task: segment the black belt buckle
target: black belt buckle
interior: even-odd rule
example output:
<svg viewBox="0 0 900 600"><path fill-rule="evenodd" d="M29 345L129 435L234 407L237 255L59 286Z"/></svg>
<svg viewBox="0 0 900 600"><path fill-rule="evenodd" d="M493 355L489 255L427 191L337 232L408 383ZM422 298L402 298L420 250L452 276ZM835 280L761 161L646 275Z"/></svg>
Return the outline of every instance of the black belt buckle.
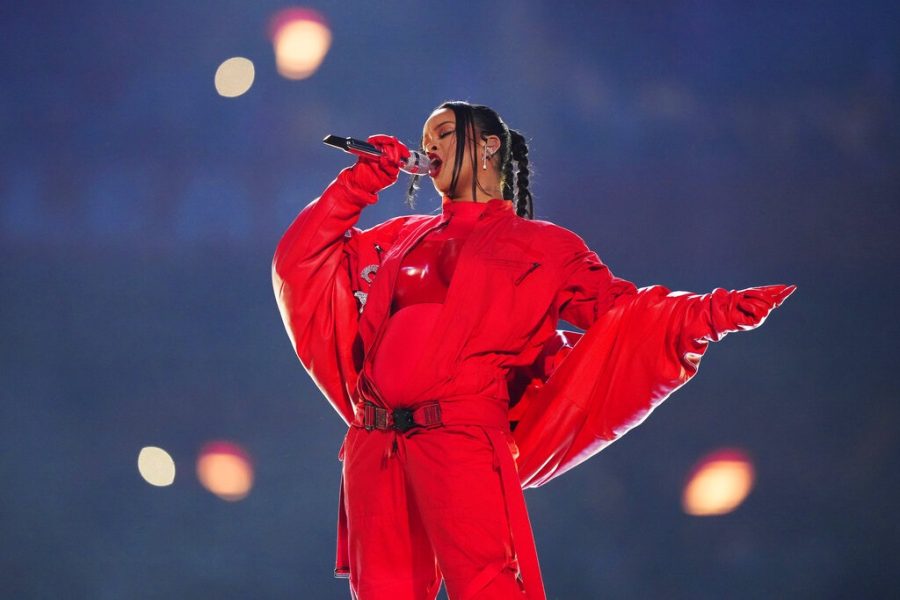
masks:
<svg viewBox="0 0 900 600"><path fill-rule="evenodd" d="M416 426L416 424L413 419L413 411L405 408L395 408L392 413L393 419L393 428L401 432L404 432Z"/></svg>

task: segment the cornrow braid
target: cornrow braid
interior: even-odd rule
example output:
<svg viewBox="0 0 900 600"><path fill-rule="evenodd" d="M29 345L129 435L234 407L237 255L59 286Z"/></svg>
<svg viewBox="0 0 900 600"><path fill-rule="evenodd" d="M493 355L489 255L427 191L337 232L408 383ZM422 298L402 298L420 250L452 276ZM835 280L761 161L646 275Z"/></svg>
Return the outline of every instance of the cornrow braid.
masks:
<svg viewBox="0 0 900 600"><path fill-rule="evenodd" d="M511 153L509 149L511 145L509 133L509 128L504 133L502 145L503 151L501 156L502 164L502 171L501 175L502 181L502 194L504 199L509 200L514 200L516 195L515 182L515 174L514 162L511 158Z"/></svg>
<svg viewBox="0 0 900 600"><path fill-rule="evenodd" d="M509 167L510 181L515 170L515 192L516 210L518 215L533 220L533 199L529 187L530 172L528 165L528 148L525 138L517 131L510 129L511 151L511 157L510 164L515 163L515 168Z"/></svg>

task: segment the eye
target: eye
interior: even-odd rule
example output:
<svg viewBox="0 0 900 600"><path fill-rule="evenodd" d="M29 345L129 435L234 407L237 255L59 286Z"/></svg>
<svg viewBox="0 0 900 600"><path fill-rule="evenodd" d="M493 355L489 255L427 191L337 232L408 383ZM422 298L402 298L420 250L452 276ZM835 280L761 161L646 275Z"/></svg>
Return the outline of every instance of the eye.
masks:
<svg viewBox="0 0 900 600"><path fill-rule="evenodd" d="M440 138L442 139L455 132L455 130L449 130L440 134L439 137Z"/></svg>

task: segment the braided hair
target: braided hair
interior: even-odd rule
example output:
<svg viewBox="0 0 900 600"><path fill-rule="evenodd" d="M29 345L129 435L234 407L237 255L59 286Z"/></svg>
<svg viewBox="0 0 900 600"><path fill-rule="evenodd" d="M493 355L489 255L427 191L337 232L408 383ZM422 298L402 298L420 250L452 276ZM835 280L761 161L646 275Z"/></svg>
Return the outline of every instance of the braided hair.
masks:
<svg viewBox="0 0 900 600"><path fill-rule="evenodd" d="M529 187L530 172L529 167L527 142L522 134L509 128L495 111L487 106L474 104L463 101L447 101L434 110L448 108L453 111L456 119L456 156L450 187L451 193L455 192L462 163L468 148L473 171L472 198L476 196L476 188L484 189L479 185L475 145L466 142L476 139L476 131L480 131L481 140L495 134L502 142L499 149L501 181L503 198L515 201L516 214L527 219L534 219L533 200ZM419 188L420 176L416 175L411 179L407 195L407 203L413 209L415 193Z"/></svg>

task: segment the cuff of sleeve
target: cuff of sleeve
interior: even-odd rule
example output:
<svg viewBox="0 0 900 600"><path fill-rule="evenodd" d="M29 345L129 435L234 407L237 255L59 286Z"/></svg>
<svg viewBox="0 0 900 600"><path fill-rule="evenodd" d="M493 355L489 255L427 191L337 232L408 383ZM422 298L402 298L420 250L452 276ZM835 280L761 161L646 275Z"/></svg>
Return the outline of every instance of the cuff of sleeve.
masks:
<svg viewBox="0 0 900 600"><path fill-rule="evenodd" d="M710 332L708 336L709 341L716 342L721 341L727 334L737 330L731 316L734 311L734 305L736 301L736 295L734 291L730 291L722 288L716 288L708 294L709 302L709 320Z"/></svg>
<svg viewBox="0 0 900 600"><path fill-rule="evenodd" d="M377 194L361 189L355 184L351 173L352 167L347 167L339 173L335 181L339 185L343 187L348 193L348 197L355 201L361 206L370 205L376 203L378 198Z"/></svg>

